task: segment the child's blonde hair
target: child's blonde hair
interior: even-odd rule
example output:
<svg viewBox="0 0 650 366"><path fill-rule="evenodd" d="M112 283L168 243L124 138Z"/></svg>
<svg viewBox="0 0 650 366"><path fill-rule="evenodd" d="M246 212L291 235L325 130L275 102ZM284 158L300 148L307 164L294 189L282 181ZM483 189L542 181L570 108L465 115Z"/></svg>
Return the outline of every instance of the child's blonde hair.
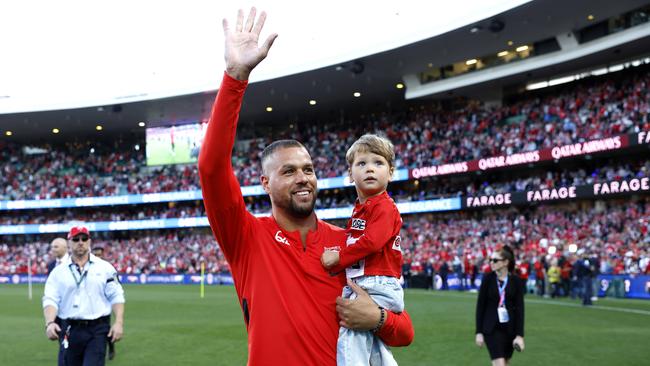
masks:
<svg viewBox="0 0 650 366"><path fill-rule="evenodd" d="M346 153L346 159L350 168L353 164L356 153L363 152L376 154L385 158L389 165L390 170L394 168L394 162L395 158L394 147L392 143L386 137L373 134L365 134L353 143Z"/></svg>

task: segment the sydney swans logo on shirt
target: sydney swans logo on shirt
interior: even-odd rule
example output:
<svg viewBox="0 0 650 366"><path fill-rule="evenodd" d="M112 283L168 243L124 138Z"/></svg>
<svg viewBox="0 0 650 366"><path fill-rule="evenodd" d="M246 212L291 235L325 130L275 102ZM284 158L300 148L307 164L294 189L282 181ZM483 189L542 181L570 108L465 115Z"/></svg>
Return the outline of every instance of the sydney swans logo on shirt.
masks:
<svg viewBox="0 0 650 366"><path fill-rule="evenodd" d="M346 245L349 246L355 244L363 235L357 238L355 238L351 235L348 235L348 237L346 241Z"/></svg>
<svg viewBox="0 0 650 366"><path fill-rule="evenodd" d="M392 248L394 250L400 251L401 253L401 238L398 234L395 239L393 243Z"/></svg>
<svg viewBox="0 0 650 366"><path fill-rule="evenodd" d="M290 247L290 244L287 238L283 236L281 231L280 230L276 232L275 236L275 240L286 245L289 245Z"/></svg>
<svg viewBox="0 0 650 366"><path fill-rule="evenodd" d="M354 218L353 217L351 224L351 229L356 230L365 230L366 226L366 221L362 219Z"/></svg>

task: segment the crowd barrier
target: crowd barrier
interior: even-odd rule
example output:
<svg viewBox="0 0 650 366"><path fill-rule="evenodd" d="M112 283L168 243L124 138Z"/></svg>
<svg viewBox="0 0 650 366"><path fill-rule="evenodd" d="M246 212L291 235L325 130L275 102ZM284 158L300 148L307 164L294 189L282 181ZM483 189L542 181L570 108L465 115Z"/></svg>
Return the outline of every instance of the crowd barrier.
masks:
<svg viewBox="0 0 650 366"><path fill-rule="evenodd" d="M185 285L196 284L200 284L201 280L200 274L119 274L119 279L122 284L181 284ZM217 274L209 273L205 275L205 284L210 285L234 285L232 277L229 273L219 273ZM0 284L27 284L30 277L26 274L12 274L10 275L0 275ZM42 284L46 283L47 275L40 274L31 276L32 283Z"/></svg>
<svg viewBox="0 0 650 366"><path fill-rule="evenodd" d="M596 284L598 287L597 296L602 297L630 298L641 299L650 299L650 275L598 275ZM471 278L467 278L463 284L461 280L456 274L450 273L447 278L447 289L454 291L464 290L478 290L481 284L482 276L478 274L472 284ZM424 275L415 275L406 281L405 286L415 288L431 288L434 284L436 290L442 290L444 285L442 278L438 275L432 278ZM535 276L529 278L527 285L528 292L534 292L535 286Z"/></svg>
<svg viewBox="0 0 650 366"><path fill-rule="evenodd" d="M650 275L599 275L597 279L599 297L611 297L645 299L650 299ZM119 278L122 284L181 284L185 285L198 284L202 281L199 274L120 274ZM437 275L429 280L425 275L414 275L404 282L405 286L415 288L428 288L435 284L435 290L442 290L444 285L441 277ZM468 277L464 284L457 275L452 273L447 276L447 290L459 291L462 285L464 290L476 290L480 287L482 275L478 275L473 283ZM205 275L205 285L233 285L233 278L229 273L209 274ZM29 276L25 274L13 274L9 275L0 275L0 284L27 284ZM32 275L32 283L45 283L47 275ZM528 288L534 288L535 278L529 278Z"/></svg>

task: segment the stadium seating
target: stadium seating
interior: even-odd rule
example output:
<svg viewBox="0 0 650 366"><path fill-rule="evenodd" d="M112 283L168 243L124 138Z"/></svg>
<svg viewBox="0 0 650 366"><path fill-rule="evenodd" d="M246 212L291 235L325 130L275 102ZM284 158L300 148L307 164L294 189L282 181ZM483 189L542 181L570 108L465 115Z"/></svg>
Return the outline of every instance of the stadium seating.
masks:
<svg viewBox="0 0 650 366"><path fill-rule="evenodd" d="M272 138L297 138L310 149L320 178L346 175L345 151L357 137L366 132L382 131L394 142L398 168L414 168L417 163L434 165L533 150L649 129L650 95L647 91L650 75L644 71L608 78L583 81L546 94L529 93L498 108L487 108L468 101L453 109L420 103L398 111L380 111L341 123L322 123L279 133ZM437 269L444 263L451 267L460 265L466 273L483 269L488 253L505 244L516 246L521 262L549 262L553 257L575 260L577 247L600 257L601 273L649 273L650 251L649 246L650 200L646 197L633 196L605 201L583 201L548 205L430 214L405 215L402 233L405 260L416 275L429 262ZM133 149L134 141L121 141L110 145L89 142L31 148L11 143L0 143L0 200L67 198L200 190L197 168L193 165L147 167L142 151ZM547 166L521 169L515 172L403 181L391 184L388 191L397 202L416 201L441 197L489 195L650 176L650 158L646 152L637 156L612 156L571 166ZM195 273L203 260L209 272L228 271L228 265L207 228L120 233L100 233L93 239L107 248L107 257L122 273ZM189 201L125 206L4 211L0 223L4 225L57 223L72 221L116 221L158 218L183 218L205 216L202 202ZM32 260L32 273L45 273L49 243L44 237L31 236L19 238L0 238L0 274L27 273L27 258ZM259 151L272 140L268 137L246 140L249 149L237 149L232 159L239 179L243 186L259 184ZM349 206L355 201L354 189L321 190L317 203L318 208ZM266 196L249 196L244 199L250 211L257 213L269 212L270 204Z"/></svg>
<svg viewBox="0 0 650 366"><path fill-rule="evenodd" d="M441 214L405 215L401 234L405 262L415 264L414 274L425 262L432 261L438 270L444 261L451 267L456 257L483 269L488 254L503 245L510 245L518 249L519 261L533 262L545 257L545 262L550 263L550 259L564 257L572 261L576 259L576 249L571 250L570 245L586 250L601 258L601 273L650 273L650 198L646 197L635 201L627 199L604 202L579 202L557 205L545 205L526 209L486 210ZM189 231L164 231L142 234L132 233L129 239L107 239L97 238L93 241L105 247L107 259L122 273L196 273L200 261L205 261L207 270L215 273L229 270L224 257L209 231L204 229ZM45 273L49 259L47 241L20 245L0 244L0 274L27 273L27 257L32 256L34 273Z"/></svg>
<svg viewBox="0 0 650 366"><path fill-rule="evenodd" d="M650 74L637 72L623 75L619 79L588 80L571 86L559 94L538 95L532 94L499 108L488 108L469 102L460 108L447 110L427 104L421 104L391 113L379 111L372 115L360 116L343 124L327 122L306 126L304 130L280 132L276 137L295 138L305 143L312 153L319 178L342 176L346 174L345 151L356 138L366 132L384 132L395 144L396 168L413 168L419 165L434 165L534 150L649 129L650 96L647 92ZM0 143L0 200L64 198L164 192L200 189L196 165L147 167L143 153L133 149L134 144L123 143L113 145L68 143L64 146L41 146L45 153L28 155L23 147L8 143ZM233 160L240 183L245 186L259 184L259 155L261 148L271 141L270 137L248 140L249 151L236 150Z"/></svg>

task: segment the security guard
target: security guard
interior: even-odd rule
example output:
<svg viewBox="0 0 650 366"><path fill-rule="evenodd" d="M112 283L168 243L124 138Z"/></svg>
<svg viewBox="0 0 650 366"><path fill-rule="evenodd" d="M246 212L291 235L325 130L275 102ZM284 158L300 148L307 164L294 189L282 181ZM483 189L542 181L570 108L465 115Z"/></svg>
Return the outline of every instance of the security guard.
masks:
<svg viewBox="0 0 650 366"><path fill-rule="evenodd" d="M82 226L72 227L68 235L68 242L71 249L71 255L68 260L55 268L47 279L43 299L43 306L46 325L46 334L49 339L59 341L59 353L58 362L59 366L105 365L106 347L107 337L116 342L121 339L123 332L124 292L118 280L116 271L112 265L90 253L91 240L89 230ZM115 316L114 324L110 326L111 308Z"/></svg>

